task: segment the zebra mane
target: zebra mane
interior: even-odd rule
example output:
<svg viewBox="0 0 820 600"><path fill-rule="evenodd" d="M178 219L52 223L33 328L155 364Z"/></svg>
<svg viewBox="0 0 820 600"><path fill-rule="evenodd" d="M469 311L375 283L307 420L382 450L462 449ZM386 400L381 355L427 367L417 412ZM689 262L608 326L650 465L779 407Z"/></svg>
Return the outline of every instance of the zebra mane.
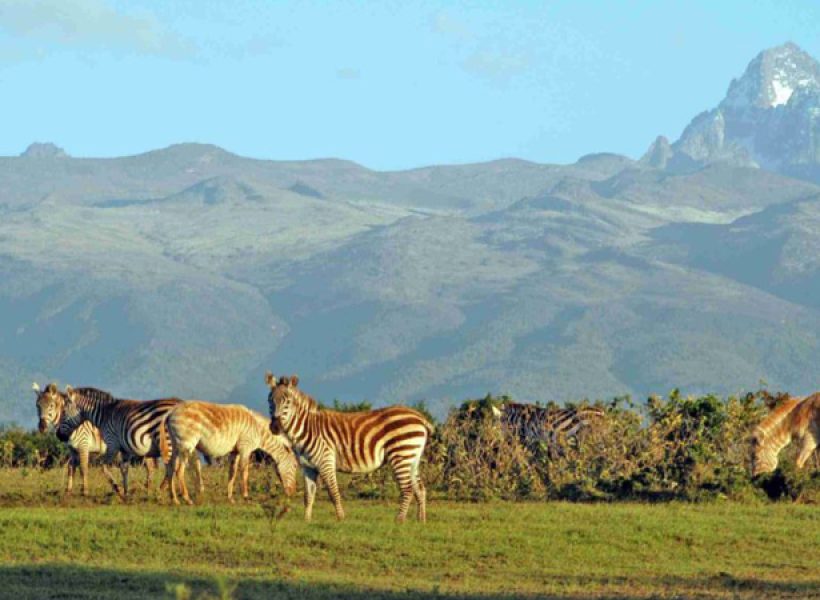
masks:
<svg viewBox="0 0 820 600"><path fill-rule="evenodd" d="M295 390L300 399L304 402L307 407L309 412L317 412L323 409L322 408L321 405L311 396L295 387Z"/></svg>
<svg viewBox="0 0 820 600"><path fill-rule="evenodd" d="M102 404L109 404L114 402L117 400L113 395L106 391L91 387L85 387L83 388L79 388L75 390L77 394L85 399L95 401Z"/></svg>
<svg viewBox="0 0 820 600"><path fill-rule="evenodd" d="M781 401L758 425L756 429L765 435L769 435L775 430L779 428L784 424L784 420L801 404L804 398L789 397Z"/></svg>

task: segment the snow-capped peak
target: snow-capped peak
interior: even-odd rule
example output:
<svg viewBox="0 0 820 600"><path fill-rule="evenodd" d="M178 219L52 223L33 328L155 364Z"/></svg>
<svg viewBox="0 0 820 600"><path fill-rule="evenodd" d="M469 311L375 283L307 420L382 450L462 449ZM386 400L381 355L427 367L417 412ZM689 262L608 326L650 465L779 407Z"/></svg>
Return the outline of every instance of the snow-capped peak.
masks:
<svg viewBox="0 0 820 600"><path fill-rule="evenodd" d="M748 107L771 108L787 104L789 100L797 89L810 87L820 90L820 64L792 42L760 52L749 65L741 78L733 80L721 106L725 108L740 109Z"/></svg>

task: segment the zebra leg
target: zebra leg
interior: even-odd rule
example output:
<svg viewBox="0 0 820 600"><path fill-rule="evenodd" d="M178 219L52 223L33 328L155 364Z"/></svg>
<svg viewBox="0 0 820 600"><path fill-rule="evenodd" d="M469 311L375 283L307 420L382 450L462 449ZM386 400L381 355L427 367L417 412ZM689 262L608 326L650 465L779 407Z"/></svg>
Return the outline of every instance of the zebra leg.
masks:
<svg viewBox="0 0 820 600"><path fill-rule="evenodd" d="M128 478L130 465L130 461L127 457L123 456L120 465L120 469L122 478L123 486L124 499L127 499L129 493L128 488Z"/></svg>
<svg viewBox="0 0 820 600"><path fill-rule="evenodd" d="M405 522L410 503L415 492L412 473L412 464L404 458L397 456L393 456L390 460L394 475L401 492L399 512L396 518L398 522Z"/></svg>
<svg viewBox="0 0 820 600"><path fill-rule="evenodd" d="M118 453L118 450L112 450L114 444L108 444L108 449L102 460L102 469L104 474L112 486L113 490L121 499L126 500L121 490L109 468Z"/></svg>
<svg viewBox="0 0 820 600"><path fill-rule="evenodd" d="M82 480L82 494L84 497L88 495L88 482L89 460L89 453L87 449L84 449L78 453L79 463Z"/></svg>
<svg viewBox="0 0 820 600"><path fill-rule="evenodd" d="M230 503L234 503L233 494L236 479L238 471L238 467L240 458L238 453L233 452L230 457L229 467L228 494L228 499Z"/></svg>
<svg viewBox="0 0 820 600"><path fill-rule="evenodd" d="M305 520L310 521L312 517L312 511L317 487L318 471L314 469L303 466L303 470L305 482L304 494Z"/></svg>
<svg viewBox="0 0 820 600"><path fill-rule="evenodd" d="M321 476L325 483L328 489L328 493L334 505L337 520L343 520L345 515L341 500L341 496L336 476L336 469L333 460L328 460L321 466Z"/></svg>
<svg viewBox="0 0 820 600"><path fill-rule="evenodd" d="M419 475L419 463L417 462L413 464L411 472L412 481L411 479L413 493L417 503L417 517L420 522L426 522L426 489Z"/></svg>
<svg viewBox="0 0 820 600"><path fill-rule="evenodd" d="M243 499L246 500L249 498L249 488L248 484L249 476L250 454L244 454L244 453L240 455L240 467L242 471L242 491Z"/></svg>
<svg viewBox="0 0 820 600"><path fill-rule="evenodd" d="M73 479L77 464L77 459L78 455L76 450L72 450L68 461L66 465L66 484L65 495L69 496L72 495L73 489Z"/></svg>
<svg viewBox="0 0 820 600"><path fill-rule="evenodd" d="M153 483L154 471L157 466L157 459L153 458L145 458L143 466L144 466L146 473L146 484L145 486L146 492L150 492Z"/></svg>
<svg viewBox="0 0 820 600"><path fill-rule="evenodd" d="M167 485L169 489L169 496L172 503L176 505L179 505L175 484L178 484L177 465L179 461L179 454L177 448L174 448L170 458L165 466L166 470L165 476L160 486L160 490Z"/></svg>
<svg viewBox="0 0 820 600"><path fill-rule="evenodd" d="M194 462L194 467L196 472L198 484L198 491L200 495L204 495L205 489L204 482L202 474L202 468L200 459L199 455L195 451L193 456Z"/></svg>
<svg viewBox="0 0 820 600"><path fill-rule="evenodd" d="M190 459L191 455L190 453L185 453L179 461L177 473L177 477L179 478L179 484L183 499L188 505L193 505L193 502L190 497L185 476L185 472L187 464Z"/></svg>
<svg viewBox="0 0 820 600"><path fill-rule="evenodd" d="M803 437L799 453L796 462L797 469L802 469L805 464L814 452L818 445L818 441L814 436L810 430Z"/></svg>

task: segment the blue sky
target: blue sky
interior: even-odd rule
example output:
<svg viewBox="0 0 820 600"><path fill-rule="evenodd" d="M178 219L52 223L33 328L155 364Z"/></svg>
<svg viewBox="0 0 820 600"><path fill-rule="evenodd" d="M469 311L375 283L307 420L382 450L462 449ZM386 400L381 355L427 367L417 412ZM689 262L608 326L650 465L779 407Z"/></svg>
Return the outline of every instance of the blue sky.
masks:
<svg viewBox="0 0 820 600"><path fill-rule="evenodd" d="M16 155L32 141L54 141L74 156L110 156L133 154L186 141L214 143L239 154L270 159L346 158L376 169L399 169L431 164L472 162L512 156L540 162L571 162L587 152L610 151L639 157L658 133L675 139L694 114L718 104L730 82L761 49L792 40L816 57L820 56L820 2L807 1L437 2L273 2L186 0L171 2L96 0L0 0L0 75L2 118L1 155Z"/></svg>

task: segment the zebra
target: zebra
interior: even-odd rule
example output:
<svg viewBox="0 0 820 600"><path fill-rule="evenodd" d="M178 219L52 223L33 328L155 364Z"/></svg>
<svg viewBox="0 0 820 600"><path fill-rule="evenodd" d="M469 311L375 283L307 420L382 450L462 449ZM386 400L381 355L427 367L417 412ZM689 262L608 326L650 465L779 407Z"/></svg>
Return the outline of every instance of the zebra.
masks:
<svg viewBox="0 0 820 600"><path fill-rule="evenodd" d="M571 438L577 438L578 433L595 421L605 417L606 413L602 408L586 406L561 408L553 407L546 408L528 404L505 402L500 407L492 406L493 414L499 419L504 430L518 437L522 443L529 446L541 443L547 444L548 452L552 455L561 453L562 441Z"/></svg>
<svg viewBox="0 0 820 600"><path fill-rule="evenodd" d="M285 436L271 433L269 420L264 416L241 405L221 405L199 401L188 401L173 408L161 425L160 441L163 459L166 463L166 475L164 483L169 485L170 498L175 505L179 503L173 481L176 476L185 503L192 504L184 477L186 460L197 451L211 458L221 457L230 453L231 457L227 494L229 501L233 503L233 492L238 471L242 470L242 493L244 500L249 497L248 483L250 454L259 448L272 457L287 496L291 496L296 490L296 474L298 465L289 441ZM200 492L202 487L200 474Z"/></svg>
<svg viewBox="0 0 820 600"><path fill-rule="evenodd" d="M89 421L101 431L106 447L106 451L102 458L103 471L115 492L125 501L128 495L128 477L129 459L137 457L146 458L156 458L160 456L159 432L160 425L170 411L183 401L177 398L169 398L145 401L117 399L107 392L94 388L82 388L76 390L67 385L62 417L70 428L75 428L85 421ZM117 484L108 467L119 453L125 459L120 461L120 468L122 475L122 490ZM200 469L199 461L194 462L198 473Z"/></svg>
<svg viewBox="0 0 820 600"><path fill-rule="evenodd" d="M777 468L779 452L794 440L799 442L800 448L796 461L797 468L802 469L813 453L820 445L820 392L804 398L787 397L755 428L751 440L752 450L751 469L753 477L772 472Z"/></svg>
<svg viewBox="0 0 820 600"><path fill-rule="evenodd" d="M426 519L426 490L419 476L419 464L427 441L433 430L432 425L417 411L401 406L394 406L376 410L346 413L322 409L315 400L298 389L298 377L283 377L277 380L269 371L264 378L270 390L268 397L272 430L277 431L281 429L290 440L301 465L305 479L305 521L311 521L318 477L323 480L334 505L337 519L345 517L335 472L365 473L374 471L385 463L390 464L401 492L400 504L397 521L404 522L413 496L418 504L418 519L423 523Z"/></svg>
<svg viewBox="0 0 820 600"><path fill-rule="evenodd" d="M61 418L65 397L63 393L59 392L55 384L49 383L44 390L36 382L31 386L37 395L38 428L41 433L45 433L50 427L55 427L57 437L68 445L70 455L67 464L66 487L65 491L66 495L73 495L73 482L77 467L79 467L82 479L81 494L87 497L88 489L88 469L90 454L105 454L107 450L105 442L99 429L90 422L86 421L73 428ZM157 460L148 458L143 461L146 471L146 488L150 489Z"/></svg>

